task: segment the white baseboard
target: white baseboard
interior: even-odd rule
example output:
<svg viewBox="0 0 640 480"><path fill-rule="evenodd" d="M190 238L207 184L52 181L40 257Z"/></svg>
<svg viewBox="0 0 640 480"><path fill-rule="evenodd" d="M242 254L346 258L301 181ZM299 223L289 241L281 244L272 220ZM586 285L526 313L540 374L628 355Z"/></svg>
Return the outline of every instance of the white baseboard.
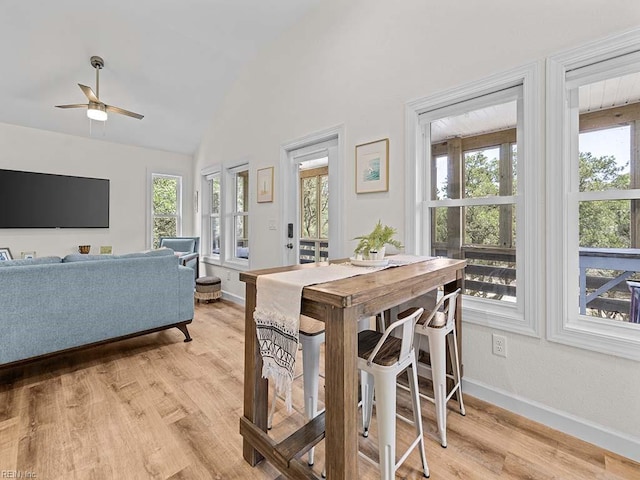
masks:
<svg viewBox="0 0 640 480"><path fill-rule="evenodd" d="M222 294L222 298L242 306L245 306L245 301L244 297L239 296L229 292L223 290Z"/></svg>
<svg viewBox="0 0 640 480"><path fill-rule="evenodd" d="M559 410L554 409L543 404L520 397L511 393L482 383L466 377L463 381L463 392L470 395L552 428L608 450L640 463L640 439L621 432L616 431L595 423Z"/></svg>

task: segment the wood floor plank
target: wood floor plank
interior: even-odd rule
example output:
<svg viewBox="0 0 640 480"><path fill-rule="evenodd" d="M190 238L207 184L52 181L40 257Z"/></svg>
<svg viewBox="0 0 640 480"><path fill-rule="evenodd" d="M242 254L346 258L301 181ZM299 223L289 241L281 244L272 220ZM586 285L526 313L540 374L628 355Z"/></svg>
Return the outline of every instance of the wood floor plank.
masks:
<svg viewBox="0 0 640 480"><path fill-rule="evenodd" d="M243 403L244 312L242 307L224 301L196 305L194 322L189 326L194 342L184 343L180 331L165 331L0 371L0 469L35 473L39 479L83 479L234 480L240 479L275 480L280 474L265 461L253 469L242 459L242 439L237 431ZM640 480L640 464L466 395L466 418L457 413L452 402L448 411L448 448L443 449L438 442L433 404L423 402L422 412L427 456L433 480L563 479ZM279 442L305 422L302 412L302 377L294 380L293 401L299 412L287 413L283 402L278 400L271 437ZM417 480L422 477L420 455L414 451L398 471L397 478ZM377 429L374 417L369 438L358 437L361 451L377 459ZM378 469L362 458L359 463L360 479L379 479ZM400 422L397 429L399 449L411 442L413 427ZM405 416L410 416L410 402L406 392L398 391L398 409ZM323 471L324 440L316 448L315 474ZM320 379L320 405L324 400L324 379ZM297 372L302 371L299 351Z"/></svg>

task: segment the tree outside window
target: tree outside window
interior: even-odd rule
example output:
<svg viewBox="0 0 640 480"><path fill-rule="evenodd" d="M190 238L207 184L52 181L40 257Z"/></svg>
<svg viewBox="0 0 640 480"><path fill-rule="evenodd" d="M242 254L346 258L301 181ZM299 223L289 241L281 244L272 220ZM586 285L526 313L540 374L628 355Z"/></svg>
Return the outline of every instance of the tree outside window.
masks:
<svg viewBox="0 0 640 480"><path fill-rule="evenodd" d="M301 212L300 224L301 228L300 235L300 263L317 262L328 255L329 215L328 166L316 168L312 168L300 171Z"/></svg>
<svg viewBox="0 0 640 480"><path fill-rule="evenodd" d="M216 257L220 257L221 239L221 226L220 222L221 206L221 193L220 172L207 177L209 198L209 244L210 254Z"/></svg>
<svg viewBox="0 0 640 480"><path fill-rule="evenodd" d="M152 174L152 244L153 248L159 248L159 237L174 237L181 235L181 204L180 200L181 190L181 177L177 176L158 174Z"/></svg>

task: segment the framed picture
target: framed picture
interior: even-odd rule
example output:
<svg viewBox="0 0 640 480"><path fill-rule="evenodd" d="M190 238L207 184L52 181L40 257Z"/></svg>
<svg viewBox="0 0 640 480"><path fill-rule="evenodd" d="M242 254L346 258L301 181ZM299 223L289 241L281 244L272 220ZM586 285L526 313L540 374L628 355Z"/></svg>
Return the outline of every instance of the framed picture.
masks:
<svg viewBox="0 0 640 480"><path fill-rule="evenodd" d="M388 191L389 157L389 138L380 140L359 145L357 145L355 150L356 160L356 193L367 193Z"/></svg>
<svg viewBox="0 0 640 480"><path fill-rule="evenodd" d="M21 252L21 258L24 259L32 259L36 257L36 252L34 251L29 251L25 252Z"/></svg>
<svg viewBox="0 0 640 480"><path fill-rule="evenodd" d="M105 254L109 255L112 254L112 246L100 246L100 254L106 255Z"/></svg>
<svg viewBox="0 0 640 480"><path fill-rule="evenodd" d="M4 261L11 260L13 259L11 254L9 248L0 248L0 261Z"/></svg>
<svg viewBox="0 0 640 480"><path fill-rule="evenodd" d="M266 167L268 168L258 169L257 174L257 202L260 203L273 202L274 174L274 167Z"/></svg>

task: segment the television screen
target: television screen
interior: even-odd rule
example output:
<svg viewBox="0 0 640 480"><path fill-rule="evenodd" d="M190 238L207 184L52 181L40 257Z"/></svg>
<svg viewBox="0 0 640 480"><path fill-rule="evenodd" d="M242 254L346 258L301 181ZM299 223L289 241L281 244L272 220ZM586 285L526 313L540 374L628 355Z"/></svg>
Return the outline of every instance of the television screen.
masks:
<svg viewBox="0 0 640 480"><path fill-rule="evenodd" d="M0 228L109 228L109 180L0 169Z"/></svg>

